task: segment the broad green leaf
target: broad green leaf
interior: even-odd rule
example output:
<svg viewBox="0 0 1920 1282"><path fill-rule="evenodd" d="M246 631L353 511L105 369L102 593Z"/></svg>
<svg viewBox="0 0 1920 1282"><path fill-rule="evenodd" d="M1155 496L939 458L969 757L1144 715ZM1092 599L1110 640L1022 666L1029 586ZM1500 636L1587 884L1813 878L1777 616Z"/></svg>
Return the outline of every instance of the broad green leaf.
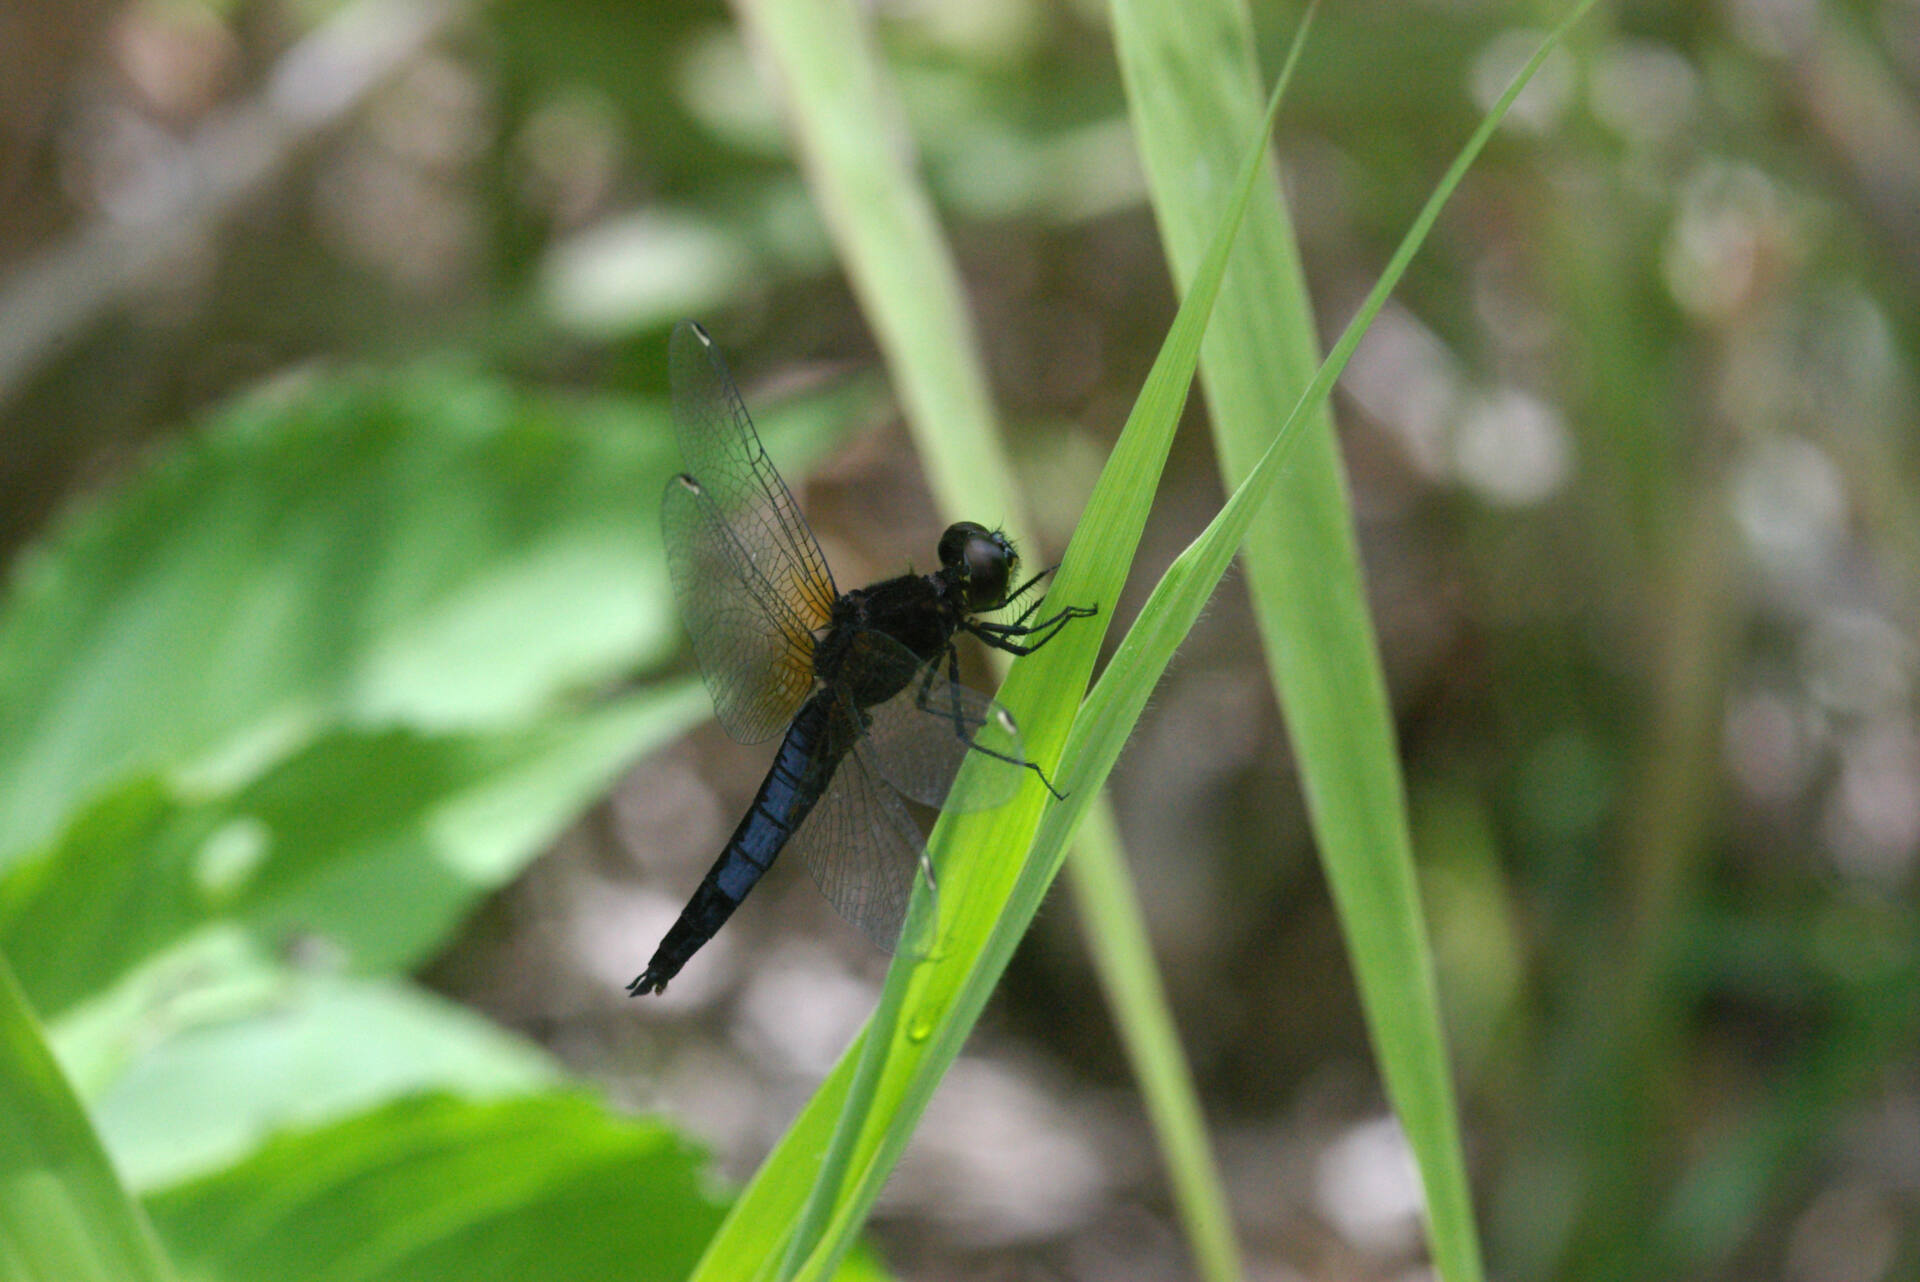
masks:
<svg viewBox="0 0 1920 1282"><path fill-rule="evenodd" d="M148 1200L158 1232L188 1272L222 1281L427 1282L495 1278L524 1282L579 1282L583 1279L676 1282L685 1276L722 1212L703 1175L703 1155L661 1124L615 1115L600 1101L578 1094L550 1094L486 1104L435 1096L404 1100L330 1126L285 1134L233 1169L156 1194ZM885 1276L864 1256L839 1274L845 1282Z"/></svg>
<svg viewBox="0 0 1920 1282"><path fill-rule="evenodd" d="M193 855L218 825L215 815L193 810L157 779L139 778L87 808L55 845L41 855L14 862L0 881L0 950L13 957L20 982L49 1017L57 1017L78 1001L106 986L145 956L173 942L206 915L179 901L192 892Z"/></svg>
<svg viewBox="0 0 1920 1282"><path fill-rule="evenodd" d="M677 734L706 714L707 700L696 682L685 681L625 697L587 714L525 731L430 737L411 731L337 732L315 740L234 793L202 799L153 777L134 779L86 809L53 847L0 873L0 948L16 959L21 981L51 1016L65 1010L196 931L221 922L242 923L271 948L308 935L326 939L362 972L403 968L429 956L481 897L509 880L614 781L636 754Z"/></svg>
<svg viewBox="0 0 1920 1282"><path fill-rule="evenodd" d="M157 1231L187 1274L232 1282L308 1279L344 1282L492 1278L529 1282L608 1278L666 1282L683 1278L722 1209L704 1189L700 1154L660 1124L617 1117L596 1100L580 1095L553 1095L486 1103L442 1097L411 1098L325 1127L285 1134L236 1166L148 1198Z"/></svg>
<svg viewBox="0 0 1920 1282"><path fill-rule="evenodd" d="M241 783L335 726L401 725L437 732L492 730L535 722L556 699L584 694L678 648L657 532L658 493L677 465L663 407L530 396L480 375L417 368L402 374L296 380L242 402L162 452L156 464L71 513L18 566L0 621L0 863L50 840L77 806L135 774L190 770L209 788ZM844 406L834 397L810 400L791 426L815 443Z"/></svg>
<svg viewBox="0 0 1920 1282"><path fill-rule="evenodd" d="M0 956L0 1259L0 1277L12 1282L168 1282L174 1275L157 1246L143 1212L125 1194L73 1092L48 1049L38 1023L4 959Z"/></svg>
<svg viewBox="0 0 1920 1282"><path fill-rule="evenodd" d="M219 976L217 991L169 993L131 1025L124 1019L94 1035L116 1035L117 1047L91 1046L79 1053L96 1061L110 1052L116 1060L104 1085L89 1095L100 1137L129 1185L145 1190L213 1170L252 1152L277 1131L331 1122L403 1095L442 1090L468 1097L497 1097L556 1085L564 1074L540 1049L471 1012L404 982L302 974L256 965ZM55 1043L65 1057L70 1039L63 1028Z"/></svg>

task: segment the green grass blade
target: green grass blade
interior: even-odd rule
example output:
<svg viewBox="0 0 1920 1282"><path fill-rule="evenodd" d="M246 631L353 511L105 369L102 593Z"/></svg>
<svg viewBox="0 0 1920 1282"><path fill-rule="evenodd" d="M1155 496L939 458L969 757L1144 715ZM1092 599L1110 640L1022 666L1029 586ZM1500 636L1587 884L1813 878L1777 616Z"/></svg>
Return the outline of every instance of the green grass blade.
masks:
<svg viewBox="0 0 1920 1282"><path fill-rule="evenodd" d="M885 351L937 496L950 516L997 516L1018 535L1022 524L989 413L987 385L950 255L939 235L923 190L890 138L869 126L892 113L864 27L845 5L781 4L768 0L742 8L782 72L793 124L837 245ZM816 1239L840 1186L890 1038L874 1038L843 1106L847 1124L837 1129L792 1242L790 1268L805 1244ZM1196 1250L1203 1259L1232 1260L1224 1203L1186 1208L1187 1197L1219 1185L1205 1152L1187 1144L1169 1148L1170 1165L1205 1161L1204 1172L1173 1175L1187 1222L1213 1242ZM1198 1104L1173 1042L1148 1055L1156 1063L1180 1068L1142 1081L1147 1092L1183 1087L1188 1098L1148 1104L1152 1116L1198 1118ZM1167 1028L1172 1022L1166 1011L1117 1016L1122 1027ZM1089 855L1124 869L1115 833L1108 848ZM878 1027L888 1028L897 1005L883 1009ZM1095 943L1095 955L1110 955L1115 948ZM1097 935L1103 923L1090 916L1089 926Z"/></svg>
<svg viewBox="0 0 1920 1282"><path fill-rule="evenodd" d="M853 1042L743 1190L704 1253L691 1282L726 1279L730 1282L762 1282L786 1264L795 1230L819 1178L823 1161L833 1140L874 1023L870 1019L868 1028Z"/></svg>
<svg viewBox="0 0 1920 1282"><path fill-rule="evenodd" d="M874 127L874 122L899 118L865 19L845 0L744 0L739 11L780 74L785 106L810 186L890 368L939 508L949 516L998 521L1019 541L1025 533L1008 462L994 422L990 391L958 273L924 187L897 143L906 131ZM790 1277L826 1225L862 1120L869 1113L889 1037L871 1038L842 1106L847 1122L833 1131L791 1235L781 1274ZM890 1027L899 1010L900 991L881 1006L879 1027Z"/></svg>
<svg viewBox="0 0 1920 1282"><path fill-rule="evenodd" d="M50 1053L38 1023L4 958L0 958L0 1119L0 1252L0 1277L28 1282L168 1282L173 1276L143 1213L122 1188L77 1098Z"/></svg>
<svg viewBox="0 0 1920 1282"><path fill-rule="evenodd" d="M1242 1268L1223 1182L1207 1140L1204 1115L1152 957L1141 910L1122 858L1105 836L1113 829L1107 806L1100 805L1078 838L1069 876L1088 933L1091 953L1165 1159L1175 1203L1201 1276L1211 1282L1239 1278ZM1170 191L1186 224L1174 275L1182 287L1190 283L1211 231L1226 213L1225 186L1191 182L1195 172L1232 173L1238 138L1254 125L1260 106L1245 12L1230 5L1133 4L1115 0L1112 17L1128 77L1136 138L1155 178L1177 171L1183 180L1158 183L1153 192L1163 203ZM1247 311L1305 299L1297 263L1274 252L1292 247L1269 161L1247 209L1243 244L1231 258L1202 348L1202 374L1238 353L1221 354L1223 323L1244 334ZM1150 8L1168 35L1188 42L1136 67L1126 56L1139 46L1142 8ZM1270 335L1265 350L1283 352L1282 370L1301 369L1295 388L1310 374L1316 352L1309 313L1302 343ZM1283 95L1306 43L1316 6L1310 4L1299 25L1279 79ZM1245 75L1223 74L1218 49L1238 49ZM1225 92L1245 111L1214 110L1211 98ZM1141 109L1143 100L1175 107L1164 117ZM1205 28L1216 19L1233 27L1225 39ZM1253 379L1267 377L1264 359L1248 361ZM1285 405L1260 421L1278 422Z"/></svg>
<svg viewBox="0 0 1920 1282"><path fill-rule="evenodd" d="M1035 843L1029 871L1057 868L1088 796L1102 785L1160 674L1205 605L1307 425L1462 177L1523 85L1592 0L1582 0L1517 76L1447 171L1356 316L1250 473L1209 527L1169 568L1091 695L1074 727L1059 769L1068 799L1048 812ZM1420 1165L1427 1192L1429 1233L1436 1265L1448 1279L1476 1279L1482 1274L1433 982L1403 819L1398 836L1374 834L1377 844L1348 842L1348 861L1329 860L1329 874L1348 934L1387 1088ZM1398 814L1398 780L1390 760L1362 766L1388 773ZM1341 777L1342 802L1350 804L1358 783ZM1049 873L1036 876L1034 908Z"/></svg>
<svg viewBox="0 0 1920 1282"><path fill-rule="evenodd" d="M887 984L905 988L903 1021L892 1037L872 1116L865 1120L848 1187L841 1192L831 1224L799 1277L825 1277L870 1209L938 1082L961 1048L1029 923L1039 895L1019 895L1031 883L1032 860L1024 860L1046 793L1031 785L1012 803L989 811L944 813L929 845L945 875L939 902L941 953L937 964L895 965ZM1265 128L1249 148L1238 186L1239 200L1223 222L1194 286L1189 290L1073 537L1049 597L1062 602L1113 601L1124 581L1190 386L1200 342L1237 229L1239 214L1255 185L1279 99L1277 90ZM1014 665L1000 697L1022 722L1033 759L1048 762L1065 736L1099 647L1105 616L1065 630L1047 649ZM955 789L970 786L965 770Z"/></svg>
<svg viewBox="0 0 1920 1282"><path fill-rule="evenodd" d="M1094 806L1076 838L1067 870L1088 935L1095 968L1117 1021L1125 1049L1166 1164L1173 1197L1193 1253L1196 1270L1204 1282L1229 1282L1244 1275L1223 1179L1208 1141L1204 1115L1152 952L1144 915L1113 833L1111 808L1104 800Z"/></svg>
<svg viewBox="0 0 1920 1282"><path fill-rule="evenodd" d="M1391 714L1363 589L1343 469L1330 413L1323 398L1305 409L1290 467L1276 481L1277 497L1246 530L1245 566L1272 681L1292 738L1317 842L1351 949L1384 1080L1421 1163L1434 1217L1433 1249L1443 1277L1470 1280L1481 1273L1428 952L1418 900ZM1159 227L1178 280L1189 278L1221 198L1189 175L1224 164L1216 122L1245 120L1257 108L1252 33L1244 5L1231 0L1113 0L1115 35ZM1247 252L1231 264L1201 368L1224 479L1229 488L1243 483L1317 364L1318 339L1287 212L1274 183L1267 183L1249 215Z"/></svg>
<svg viewBox="0 0 1920 1282"><path fill-rule="evenodd" d="M897 1024L870 1023L869 1035L887 1037L871 1104L849 1122L860 1127L847 1168L852 1178L836 1193L830 1221L796 1277L825 1277L850 1244L942 1075L956 1056L1031 917L1031 908L1012 926L1001 918L1038 820L1044 793L1035 784L997 810L944 814L930 844L942 875L936 956L923 964L897 963L889 975L881 1009L903 1012ZM1189 289L1125 428L1094 490L1051 594L1060 602L1116 600L1131 562L1197 362L1200 340L1237 227L1232 218L1223 224L1194 287ZM767 1250L783 1240L799 1213L800 1189L818 1164L818 1151L789 1135L756 1175L710 1247L695 1278L728 1280L766 1276ZM1023 725L1032 759L1049 762L1064 740L1099 648L1104 617L1068 629L1042 652L1015 664L1000 696ZM861 1044L852 1050L795 1122L794 1132L820 1137L843 1106ZM1263 132L1249 152L1238 189L1243 206L1256 181L1268 134ZM969 786L965 771L956 788Z"/></svg>
<svg viewBox="0 0 1920 1282"><path fill-rule="evenodd" d="M1109 819L1083 838L1084 853L1095 869L1087 884L1098 892L1083 903L1093 956L1108 982L1104 984L1164 1150L1178 1207L1204 1276L1214 1282L1226 1282L1242 1274L1220 1175L1207 1143L1198 1097L1177 1038L1164 991L1154 974L1141 917L1127 874L1117 832ZM871 1027L888 1032L867 1040L819 1179L790 1244L781 1277L792 1277L805 1253L818 1238L872 1105L899 1015L905 986L889 986ZM1273 97L1272 118L1303 47L1308 23L1302 23ZM1177 425L1179 406L1170 421Z"/></svg>
<svg viewBox="0 0 1920 1282"><path fill-rule="evenodd" d="M805 175L893 378L940 511L990 522L1004 520L1017 541L1023 533L1009 464L995 425L991 396L959 273L925 188L900 141L909 136L888 87L867 20L851 0L740 0L737 11L778 73L783 102Z"/></svg>

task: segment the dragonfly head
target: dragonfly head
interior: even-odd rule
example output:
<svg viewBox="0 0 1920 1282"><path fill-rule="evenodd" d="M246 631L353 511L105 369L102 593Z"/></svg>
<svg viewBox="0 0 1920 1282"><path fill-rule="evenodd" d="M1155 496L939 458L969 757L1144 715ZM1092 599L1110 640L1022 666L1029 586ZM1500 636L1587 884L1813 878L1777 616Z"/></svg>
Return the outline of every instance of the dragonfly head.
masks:
<svg viewBox="0 0 1920 1282"><path fill-rule="evenodd" d="M939 542L939 557L946 580L963 592L965 605L969 613L987 612L998 608L1005 603L1010 581L1018 565L1018 555L1005 535L971 522L959 522L948 528Z"/></svg>

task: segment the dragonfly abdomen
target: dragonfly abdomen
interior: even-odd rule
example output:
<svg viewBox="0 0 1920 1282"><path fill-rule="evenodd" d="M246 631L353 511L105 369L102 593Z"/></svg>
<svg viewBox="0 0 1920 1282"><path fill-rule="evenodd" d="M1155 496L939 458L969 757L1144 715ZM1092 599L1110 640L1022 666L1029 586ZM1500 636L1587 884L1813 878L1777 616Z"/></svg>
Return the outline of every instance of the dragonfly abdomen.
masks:
<svg viewBox="0 0 1920 1282"><path fill-rule="evenodd" d="M773 862L818 801L836 763L823 761L823 754L831 751L826 730L830 704L818 695L803 705L782 741L779 751L749 808L720 855L656 950L645 972L628 986L630 996L662 991L683 965L716 933Z"/></svg>

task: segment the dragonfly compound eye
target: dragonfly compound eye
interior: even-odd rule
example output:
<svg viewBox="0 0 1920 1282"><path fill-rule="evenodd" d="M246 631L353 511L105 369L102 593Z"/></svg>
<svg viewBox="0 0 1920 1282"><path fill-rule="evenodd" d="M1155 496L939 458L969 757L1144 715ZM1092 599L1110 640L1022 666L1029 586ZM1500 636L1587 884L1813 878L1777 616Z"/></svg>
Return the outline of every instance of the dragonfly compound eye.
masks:
<svg viewBox="0 0 1920 1282"><path fill-rule="evenodd" d="M969 601L975 611L996 609L1005 602L1010 578L1018 559L1010 544L1003 535L996 532L969 539L966 549Z"/></svg>
<svg viewBox="0 0 1920 1282"><path fill-rule="evenodd" d="M1009 540L1001 533L970 522L960 522L948 528L940 541L939 552L942 565L951 574L956 574L965 586L968 609L976 613L990 611L1004 604L1010 579L1018 563L1018 557Z"/></svg>

